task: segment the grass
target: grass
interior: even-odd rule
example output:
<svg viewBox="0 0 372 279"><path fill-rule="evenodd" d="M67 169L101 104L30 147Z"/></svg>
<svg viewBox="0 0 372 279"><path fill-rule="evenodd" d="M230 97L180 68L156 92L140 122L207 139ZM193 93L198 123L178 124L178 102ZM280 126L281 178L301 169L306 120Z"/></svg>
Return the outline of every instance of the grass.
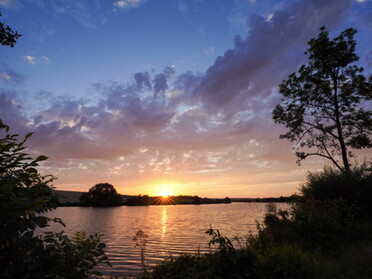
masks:
<svg viewBox="0 0 372 279"><path fill-rule="evenodd" d="M355 169L349 176L335 170L326 169L321 173L309 174L307 181L303 186L299 200L293 204L291 209L286 211L278 210L271 204L263 222L259 227L257 236L247 236L245 245L234 247L234 241L224 236L217 230L210 229L206 232L211 236L211 243L217 247L215 252L205 254L181 255L175 259L170 259L158 264L152 272L142 278L164 279L215 278L250 278L255 279L320 278L363 279L372 278L372 217L371 208L372 194L371 171L363 167Z"/></svg>

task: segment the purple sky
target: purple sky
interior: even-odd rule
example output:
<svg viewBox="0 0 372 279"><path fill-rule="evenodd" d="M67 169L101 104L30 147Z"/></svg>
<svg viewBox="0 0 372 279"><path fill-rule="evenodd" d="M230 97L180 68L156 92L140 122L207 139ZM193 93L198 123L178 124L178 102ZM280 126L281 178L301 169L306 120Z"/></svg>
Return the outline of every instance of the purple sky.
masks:
<svg viewBox="0 0 372 279"><path fill-rule="evenodd" d="M42 165L41 172L53 174L58 178L55 183L58 189L84 191L101 182L112 183L122 194L158 194L165 191L171 194L188 194L213 197L255 197L289 195L294 193L309 171L322 168L326 162L318 158L308 159L299 168L290 142L277 138L285 130L271 120L271 112L280 99L278 88L279 83L306 61L305 51L307 42L318 34L319 28L326 25L332 38L348 27L357 28L357 53L366 75L372 74L372 0L305 0L299 1L221 0L163 1L149 0L93 1L73 0L0 0L1 20L23 35L14 48L0 47L0 117L16 133L36 132L27 144L34 155L45 154L51 158ZM358 161L371 157L371 151L359 152Z"/></svg>

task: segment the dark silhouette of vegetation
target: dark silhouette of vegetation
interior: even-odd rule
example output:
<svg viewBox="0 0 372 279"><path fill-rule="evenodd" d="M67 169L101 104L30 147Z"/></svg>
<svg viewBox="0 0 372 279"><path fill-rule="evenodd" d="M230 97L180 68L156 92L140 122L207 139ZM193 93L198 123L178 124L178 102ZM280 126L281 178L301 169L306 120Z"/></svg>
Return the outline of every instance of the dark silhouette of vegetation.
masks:
<svg viewBox="0 0 372 279"><path fill-rule="evenodd" d="M104 253L105 244L100 241L101 235L92 235L88 236L83 232L77 232L71 239L62 233L48 232L36 234L35 230L46 228L50 222L56 222L64 225L61 219L57 218L52 219L42 215L56 207L58 199L53 191L52 183L55 177L51 175L41 175L37 169L39 163L47 159L47 156L40 156L35 159L31 158L25 151L25 143L32 133L26 135L22 141L18 141L18 135L9 133L10 128L0 120L0 147L0 264L1 278L7 279L20 278L89 278L93 275L100 276L102 275L93 269L101 263L110 265ZM14 31L8 26L0 22L0 44L13 47L21 35Z"/></svg>
<svg viewBox="0 0 372 279"><path fill-rule="evenodd" d="M347 177L349 184L359 186L352 189L351 197L358 197L360 193L369 193L365 200L351 199L343 199L341 195L336 193L332 197L328 194L334 187L334 181L341 181L345 174L338 170L331 170L327 169L322 173L309 174L306 182L302 188L297 200L289 210L278 210L274 204L268 204L267 212L263 224L258 225L258 234L240 238L235 237L231 239L221 234L219 230L209 229L206 233L211 236L210 246L215 247L215 251L207 254L181 255L177 258L164 261L155 267L151 278L254 278L371 278L372 270L370 263L372 256L370 251L372 238L372 211L361 210L368 207L372 199L371 190L371 172L365 167L351 169L351 175ZM318 192L320 184L326 189L322 192Z"/></svg>
<svg viewBox="0 0 372 279"><path fill-rule="evenodd" d="M117 206L122 204L122 196L119 194L117 192L113 185L106 183L100 183L93 186L95 187L90 188L88 192L81 195L80 200L83 205L90 206Z"/></svg>
<svg viewBox="0 0 372 279"><path fill-rule="evenodd" d="M101 275L93 269L100 263L109 264L103 250L106 245L100 241L100 235L87 236L84 232L76 233L71 239L62 233L49 232L36 234L35 230L48 227L49 222L57 222L63 224L62 220L56 218L52 219L42 215L56 207L56 197L53 193L51 183L55 178L50 175L41 175L37 169L39 163L48 158L42 155L33 160L25 151L25 143L32 134L27 134L21 142L17 140L18 135L9 134L9 128L0 119L0 132L3 136L0 140L0 262L1 278L89 278L92 274Z"/></svg>
<svg viewBox="0 0 372 279"><path fill-rule="evenodd" d="M15 44L18 39L21 35L17 33L18 32L13 30L8 26L3 23L3 22L0 22L0 44L6 46L14 47ZM0 11L0 16L2 16L1 12Z"/></svg>
<svg viewBox="0 0 372 279"><path fill-rule="evenodd" d="M298 74L292 74L281 86L281 92L285 97L283 105L278 105L274 111L274 120L285 125L290 131L282 136L298 143L300 147L317 148L317 152L311 153L297 152L300 161L311 155L318 155L329 159L335 164L334 168L327 167L321 172L309 173L306 182L300 187L300 194L290 197L292 203L289 210L278 210L275 204L268 204L263 223L258 225L258 233L241 238L236 237L231 239L221 234L219 230L209 229L206 233L211 236L210 246L215 246L215 251L206 254L184 255L163 262L156 266L151 275L153 279L182 278L316 278L372 278L372 204L372 168L366 163L361 166L350 167L350 157L345 147L359 148L370 147L371 112L357 107L358 102L371 99L371 79L367 82L361 74L362 69L350 64L358 60L354 53L355 43L353 37L356 31L348 28L338 37L330 41L326 29L322 28L318 38L312 39L307 53L310 60L309 64L301 67ZM342 166L336 159L337 154L342 157Z"/></svg>
<svg viewBox="0 0 372 279"><path fill-rule="evenodd" d="M277 197L259 198L231 198L231 201L234 202L254 202L273 203L288 203L296 200L296 195L292 195L290 196L285 197L283 196Z"/></svg>
<svg viewBox="0 0 372 279"><path fill-rule="evenodd" d="M135 206L145 206L149 205L150 201L150 197L147 195L140 195L136 196L132 196L128 197L126 201L125 200L124 205Z"/></svg>
<svg viewBox="0 0 372 279"><path fill-rule="evenodd" d="M306 201L318 201L325 202L335 200L341 200L348 204L351 207L356 207L358 218L368 219L372 218L372 179L371 170L367 168L366 164L361 165L363 166L353 168L349 174L347 174L329 167L325 167L323 171L319 172L312 172L308 174L307 181L301 187L302 198Z"/></svg>
<svg viewBox="0 0 372 279"><path fill-rule="evenodd" d="M165 197L161 196L156 196L140 195L136 196L122 195L118 194L120 197L115 205L136 206L161 205L193 204L212 204L227 203L231 203L231 199L227 197L223 199L202 198L198 196L190 196L186 195L170 196ZM93 205L88 202L88 192L84 193L80 192L66 191L57 190L56 194L58 198L58 206L82 206ZM276 201L276 198L270 198L270 200ZM79 201L76 200L76 195L79 195L78 199ZM97 200L102 201L99 197ZM104 206L103 204L98 206Z"/></svg>
<svg viewBox="0 0 372 279"><path fill-rule="evenodd" d="M145 253L148 235L143 231L142 230L138 230L132 240L135 242L135 247L136 247L140 248L141 262L142 270L145 277L147 274L147 270L145 262Z"/></svg>
<svg viewBox="0 0 372 279"><path fill-rule="evenodd" d="M317 38L311 39L308 43L309 47L306 53L309 60L306 65L302 65L297 73L293 73L280 86L280 92L283 96L282 104L277 105L273 112L273 118L276 123L284 124L289 131L279 136L296 143L296 154L298 158L298 163L312 155L320 156L329 160L340 170L344 172L350 172L350 158L353 156L349 149L371 148L372 112L359 106L361 102L371 100L372 94L372 75L368 80L362 75L363 69L354 63L360 59L355 53L356 44L354 37L356 30L351 28L345 30L337 37L332 40L329 39L327 30L323 26ZM339 155L342 159L342 164L336 159Z"/></svg>

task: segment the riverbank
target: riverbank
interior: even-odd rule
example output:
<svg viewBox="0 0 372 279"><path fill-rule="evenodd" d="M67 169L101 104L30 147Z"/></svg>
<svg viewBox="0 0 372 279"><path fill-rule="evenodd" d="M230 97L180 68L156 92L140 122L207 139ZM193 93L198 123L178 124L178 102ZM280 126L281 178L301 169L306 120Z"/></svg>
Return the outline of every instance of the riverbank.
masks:
<svg viewBox="0 0 372 279"><path fill-rule="evenodd" d="M266 203L270 202L277 203L287 203L292 201L296 198L294 196L286 197L280 196L282 197L254 198L208 198L204 197L183 195L175 196L169 196L167 197L157 196L139 195L137 196L126 195L122 195L122 206L136 206L159 205L184 205L191 204L189 205L206 204L227 204L232 202L255 203L259 202ZM58 197L59 201L58 206L83 206L79 199L84 192L74 191L59 190L55 190L55 193Z"/></svg>

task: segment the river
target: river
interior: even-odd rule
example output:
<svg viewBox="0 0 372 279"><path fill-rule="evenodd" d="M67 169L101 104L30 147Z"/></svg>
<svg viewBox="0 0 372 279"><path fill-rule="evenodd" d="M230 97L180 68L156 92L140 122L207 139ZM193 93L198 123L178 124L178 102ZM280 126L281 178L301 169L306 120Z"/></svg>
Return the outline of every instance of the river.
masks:
<svg viewBox="0 0 372 279"><path fill-rule="evenodd" d="M239 236L243 237L249 233L256 233L256 221L262 221L265 211L266 203L233 203L229 204L183 205L133 206L134 207L125 206L109 208L77 207L60 207L48 213L49 217L59 217L65 222L66 228L58 224L52 224L47 230L59 231L63 230L70 236L76 231L85 231L89 234L99 233L104 234L103 240L107 245L106 252L113 267L104 266L100 269L104 274L115 276L134 274L141 268L140 248L135 246L133 238L138 230L142 230L148 236L145 251L145 262L148 268L152 267L163 259L176 256L182 253L194 253L199 250L201 253L209 251L208 244L211 237L204 233L208 228L219 229L222 234L229 237ZM288 206L285 204L279 204L283 208Z"/></svg>

